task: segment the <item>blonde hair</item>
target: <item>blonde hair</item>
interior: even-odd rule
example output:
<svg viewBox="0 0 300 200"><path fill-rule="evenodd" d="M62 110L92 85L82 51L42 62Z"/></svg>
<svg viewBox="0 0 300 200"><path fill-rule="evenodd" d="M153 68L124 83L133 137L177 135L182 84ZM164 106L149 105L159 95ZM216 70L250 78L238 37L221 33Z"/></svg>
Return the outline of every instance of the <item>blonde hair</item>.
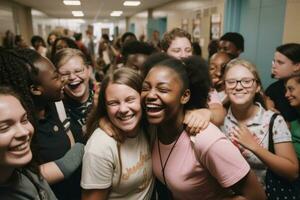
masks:
<svg viewBox="0 0 300 200"><path fill-rule="evenodd" d="M86 57L83 53L83 52L77 49L69 48L65 48L60 50L54 55L53 61L53 65L54 64L56 68L58 68L67 63L71 58L76 57L80 57L82 60L85 66L87 67L87 61Z"/></svg>

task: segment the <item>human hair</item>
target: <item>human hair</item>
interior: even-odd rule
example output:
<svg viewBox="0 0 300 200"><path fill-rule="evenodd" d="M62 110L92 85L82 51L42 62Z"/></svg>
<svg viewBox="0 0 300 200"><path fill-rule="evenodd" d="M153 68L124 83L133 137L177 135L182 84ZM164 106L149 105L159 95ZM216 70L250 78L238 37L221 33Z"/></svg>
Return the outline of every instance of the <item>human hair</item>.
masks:
<svg viewBox="0 0 300 200"><path fill-rule="evenodd" d="M283 79L284 83L286 84L288 80L293 79L298 83L300 84L300 72L295 72L297 73L294 73L287 77Z"/></svg>
<svg viewBox="0 0 300 200"><path fill-rule="evenodd" d="M202 55L202 49L198 42L194 42L192 43L193 51L193 55L197 55L201 57Z"/></svg>
<svg viewBox="0 0 300 200"><path fill-rule="evenodd" d="M32 45L35 49L36 47L35 48L36 44L37 43L41 43L43 47L46 47L45 41L44 40L41 36L35 35L33 37L32 35L31 42Z"/></svg>
<svg viewBox="0 0 300 200"><path fill-rule="evenodd" d="M286 43L288 44L284 44L277 47L276 50L277 51L282 54L286 56L288 58L295 64L300 63L300 44L296 43Z"/></svg>
<svg viewBox="0 0 300 200"><path fill-rule="evenodd" d="M30 67L30 65L27 61L27 60L20 56L16 53L16 50L8 50L1 48L0 49L0 85L3 86L7 86L11 87L14 91L20 95L23 101L22 101L30 111L28 115L34 125L34 105L29 86L31 82L28 67Z"/></svg>
<svg viewBox="0 0 300 200"><path fill-rule="evenodd" d="M163 51L164 49L165 53L168 49L173 40L177 37L182 37L180 38L184 37L187 38L190 42L191 44L191 35L189 33L182 29L178 28L175 28L171 30L172 31L166 32L163 36L163 37L161 41L161 47Z"/></svg>
<svg viewBox="0 0 300 200"><path fill-rule="evenodd" d="M107 42L111 41L109 39L109 38L108 34L102 34L103 35L101 37Z"/></svg>
<svg viewBox="0 0 300 200"><path fill-rule="evenodd" d="M224 80L226 76L226 75L229 70L230 69L238 65L241 66L245 67L247 69L253 74L255 79L258 86L260 86L260 91L256 93L254 98L254 102L259 102L265 108L266 108L265 99L264 101L264 96L261 79L260 79L256 66L250 62L244 59L239 58L235 58L228 63L227 64L224 71Z"/></svg>
<svg viewBox="0 0 300 200"><path fill-rule="evenodd" d="M208 59L210 59L212 55L216 53L218 50L218 46L219 40L214 39L210 41L207 48L208 48Z"/></svg>
<svg viewBox="0 0 300 200"><path fill-rule="evenodd" d="M82 33L74 33L73 37L74 37L76 41L80 41L82 38Z"/></svg>
<svg viewBox="0 0 300 200"><path fill-rule="evenodd" d="M92 109L91 113L88 117L87 124L86 138L88 139L92 134L95 130L95 129L99 127L99 122L101 118L105 118L109 120L107 111L106 100L106 90L110 83L111 84L118 84L125 85L133 89L139 93L140 95L142 88L142 84L143 80L141 76L135 70L128 68L120 68L110 73L105 76L101 83L101 86L98 98L98 104ZM118 133L115 134L117 135L113 138L121 143L122 141L123 143L124 136Z"/></svg>
<svg viewBox="0 0 300 200"><path fill-rule="evenodd" d="M23 39L21 35L15 35L15 40L14 38L15 45L19 45L19 44Z"/></svg>
<svg viewBox="0 0 300 200"><path fill-rule="evenodd" d="M158 63L152 67L165 67L174 70L177 74L181 81L183 86L182 91L183 93L187 89L191 90L191 95L189 100L184 106L184 110L188 110L196 108L207 108L207 103L208 95L211 85L209 74L208 67L204 60L196 56L191 56L191 57L180 60L174 58L170 58Z"/></svg>
<svg viewBox="0 0 300 200"><path fill-rule="evenodd" d="M143 65L144 65L142 73L143 78L147 77L146 76L153 66L154 66L158 63L164 60L172 58L172 57L167 54L168 53L162 52L158 52L156 53L155 53L149 56L146 60Z"/></svg>
<svg viewBox="0 0 300 200"><path fill-rule="evenodd" d="M50 33L49 34L47 38L47 44L50 46L51 45L50 38L52 35L55 35L57 38L58 36L59 35L54 32L52 32Z"/></svg>
<svg viewBox="0 0 300 200"><path fill-rule="evenodd" d="M222 40L231 42L235 45L237 49L241 50L243 53L244 49L244 40L243 36L239 33L235 32L228 32L224 34L220 39L221 42Z"/></svg>
<svg viewBox="0 0 300 200"><path fill-rule="evenodd" d="M59 68L63 65L67 63L71 58L76 57L80 57L82 60L85 66L88 67L88 64L86 56L83 53L83 52L77 49L67 48L65 48L60 50L54 55L53 62L54 66L58 69Z"/></svg>
<svg viewBox="0 0 300 200"><path fill-rule="evenodd" d="M51 54L51 59L52 61L55 55L58 50L57 47L57 43L62 40L63 41L67 44L67 47L75 49L79 49L79 48L73 39L71 39L67 37L60 37L56 39L53 44Z"/></svg>
<svg viewBox="0 0 300 200"><path fill-rule="evenodd" d="M128 37L136 38L134 39L137 40L136 35L134 33L130 32L125 32L121 37L121 43L124 44L124 43Z"/></svg>
<svg viewBox="0 0 300 200"><path fill-rule="evenodd" d="M129 41L131 42L126 42L123 46L122 51L121 51L124 58L125 62L127 61L129 55L134 54L138 54L151 55L156 49L152 46L147 43L138 41Z"/></svg>
<svg viewBox="0 0 300 200"><path fill-rule="evenodd" d="M36 62L43 58L39 53L33 50L28 48L23 48L25 49L17 49L16 52L19 58L23 59L26 63L26 65L28 76L28 87L30 87L30 85L36 85L40 84L40 83L38 79L39 70L35 65Z"/></svg>

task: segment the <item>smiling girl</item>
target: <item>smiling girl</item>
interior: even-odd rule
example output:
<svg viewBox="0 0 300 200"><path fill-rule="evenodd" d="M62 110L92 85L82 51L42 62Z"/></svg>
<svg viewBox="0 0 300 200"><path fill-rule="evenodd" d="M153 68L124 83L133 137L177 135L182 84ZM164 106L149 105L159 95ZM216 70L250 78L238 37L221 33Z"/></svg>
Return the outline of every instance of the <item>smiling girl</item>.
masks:
<svg viewBox="0 0 300 200"><path fill-rule="evenodd" d="M255 176L250 170L249 166L237 149L231 144L217 127L210 123L204 130L191 139L185 131L183 122L185 113L187 109L198 108L205 108L207 101L209 89L208 79L209 75L208 70L204 65L199 65L200 61L195 58L191 58L184 61L173 59L169 59L157 64L150 70L143 83L142 95L142 102L146 109L147 117L150 124L154 126L154 132L156 136L152 153L153 170L156 177L167 186L171 193L169 193L169 199L234 199L240 198L255 199L264 199L264 193Z"/></svg>
<svg viewBox="0 0 300 200"><path fill-rule="evenodd" d="M264 102L261 93L262 88L260 79L257 71L254 65L247 61L242 59L236 59L229 62L226 67L224 75L225 81L225 91L228 96L230 103L227 116L226 116L223 129L225 134L235 143L236 143L243 155L250 165L263 185L265 184L265 177L267 168L268 168L280 176L288 180L293 180L297 178L298 174L298 163L294 148L291 142L291 134L282 116L276 116L273 127L273 140L275 153L273 153L268 150L269 140L269 127L271 116L275 113L264 108Z"/></svg>
<svg viewBox="0 0 300 200"><path fill-rule="evenodd" d="M32 152L30 146L34 130L34 129L30 121L24 106L21 100L17 94L9 88L1 86L0 89L0 199L11 200L24 199L40 199L55 200L56 198L46 181L40 176L38 168L32 163Z"/></svg>

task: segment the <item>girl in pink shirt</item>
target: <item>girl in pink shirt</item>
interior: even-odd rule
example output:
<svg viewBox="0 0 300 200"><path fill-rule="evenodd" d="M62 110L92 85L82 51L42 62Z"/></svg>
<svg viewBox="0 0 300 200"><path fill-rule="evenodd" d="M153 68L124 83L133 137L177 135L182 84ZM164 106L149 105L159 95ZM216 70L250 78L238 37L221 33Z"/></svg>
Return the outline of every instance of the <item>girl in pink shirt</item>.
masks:
<svg viewBox="0 0 300 200"><path fill-rule="evenodd" d="M184 130L183 120L186 109L201 108L206 107L207 98L210 86L208 78L208 69L198 64L199 60L196 58L190 58L185 60L185 65L182 61L174 59L169 59L157 64L150 70L143 83L142 96L142 101L146 110L148 120L150 124L155 125L156 137L153 148L152 155L153 169L155 176L170 190L168 198L181 199L253 199L257 200L266 198L264 192L247 163L237 149L220 131L217 127L210 123L208 127L191 139Z"/></svg>

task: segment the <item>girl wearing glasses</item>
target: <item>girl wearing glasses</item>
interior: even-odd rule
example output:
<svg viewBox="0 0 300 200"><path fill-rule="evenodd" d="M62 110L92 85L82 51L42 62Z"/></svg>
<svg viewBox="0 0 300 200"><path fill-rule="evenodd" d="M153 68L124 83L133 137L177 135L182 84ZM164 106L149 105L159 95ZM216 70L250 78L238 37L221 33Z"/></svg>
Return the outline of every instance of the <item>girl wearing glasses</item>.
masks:
<svg viewBox="0 0 300 200"><path fill-rule="evenodd" d="M298 163L294 148L291 142L291 135L287 126L282 116L276 116L273 127L273 138L275 154L268 151L269 137L269 125L271 117L274 113L273 111L266 110L262 96L262 89L261 82L256 69L254 65L247 61L242 59L234 59L227 64L224 74L225 84L225 91L229 98L230 105L224 122L223 131L240 150L242 154L255 172L261 183L265 186L264 182L267 168L271 169L275 173L289 180L293 180L297 178L298 174Z"/></svg>

